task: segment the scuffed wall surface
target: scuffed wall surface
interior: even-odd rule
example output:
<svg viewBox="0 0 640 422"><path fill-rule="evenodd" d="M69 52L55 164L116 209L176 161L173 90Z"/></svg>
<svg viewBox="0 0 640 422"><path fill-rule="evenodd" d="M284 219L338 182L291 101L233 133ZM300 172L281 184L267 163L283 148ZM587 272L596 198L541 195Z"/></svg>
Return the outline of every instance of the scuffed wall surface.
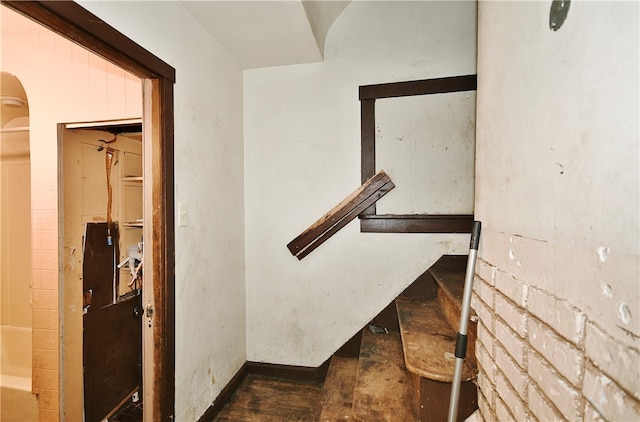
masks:
<svg viewBox="0 0 640 422"><path fill-rule="evenodd" d="M286 245L311 224L360 186L360 105L358 98L358 85L471 74L475 73L476 5L471 2L352 2L336 20L327 36L324 63L244 71L247 304L247 334L248 360L291 365L318 366L444 253L467 253L469 235L392 234L360 233L357 221L350 223L300 262L288 252Z"/></svg>
<svg viewBox="0 0 640 422"><path fill-rule="evenodd" d="M176 69L175 100L175 165L176 201L188 205L188 226L176 228L176 322L175 421L198 420L245 361L245 313L242 107L242 72L238 66L177 2L82 2L83 6L165 61Z"/></svg>
<svg viewBox="0 0 640 422"><path fill-rule="evenodd" d="M572 2L566 22L557 33L548 29L549 2L483 2L479 4L476 187L476 218L484 222L473 302L480 317L478 346L480 405L483 420L640 420L640 335L639 112L638 3L608 3Z"/></svg>

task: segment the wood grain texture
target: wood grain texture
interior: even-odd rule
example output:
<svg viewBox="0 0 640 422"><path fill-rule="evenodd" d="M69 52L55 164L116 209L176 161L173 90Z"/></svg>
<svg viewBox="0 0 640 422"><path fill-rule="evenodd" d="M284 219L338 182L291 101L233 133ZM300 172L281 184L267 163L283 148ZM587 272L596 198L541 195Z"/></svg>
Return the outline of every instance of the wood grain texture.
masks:
<svg viewBox="0 0 640 422"><path fill-rule="evenodd" d="M459 328L464 288L464 282L468 257L465 255L443 255L429 270L438 285L437 299L446 319L456 332ZM470 319L468 325L468 341L466 358L475 361L475 344L477 337L477 316L474 310L470 309Z"/></svg>
<svg viewBox="0 0 640 422"><path fill-rule="evenodd" d="M365 100L420 95L424 95L465 91L476 90L477 86L477 75L468 75L420 80L397 82L372 85L359 86L359 100Z"/></svg>
<svg viewBox="0 0 640 422"><path fill-rule="evenodd" d="M370 214L364 213L359 215L361 228L361 232L400 233L470 233L473 225L474 215L432 215L376 214Z"/></svg>
<svg viewBox="0 0 640 422"><path fill-rule="evenodd" d="M358 365L358 359L338 356L334 356L331 360L329 371L323 387L322 404L322 408L320 418L320 422L332 422L349 420L351 417L355 382Z"/></svg>
<svg viewBox="0 0 640 422"><path fill-rule="evenodd" d="M448 420L448 409L450 401L451 389L452 384L435 381L419 377L418 375L412 374L412 379L416 388L420 412L420 420L427 422L444 422ZM460 394L458 404L458 411L457 422L462 422L474 412L478 408L477 401L477 388L473 381L461 382L460 389Z"/></svg>
<svg viewBox="0 0 640 422"><path fill-rule="evenodd" d="M427 301L414 301L398 298L396 302L402 340L403 351L407 369L411 372L428 379L443 382L452 382L455 365L455 357L456 331L449 325L435 300ZM462 380L467 381L475 378L478 373L474 362L466 360L463 366Z"/></svg>
<svg viewBox="0 0 640 422"><path fill-rule="evenodd" d="M365 422L375 421L380 422L388 421L398 422L418 420L417 411L414 406L413 391L410 376L405 367L399 334L375 334L365 329L363 335L361 352L354 392L353 415L354 420Z"/></svg>
<svg viewBox="0 0 640 422"><path fill-rule="evenodd" d="M444 255L429 268L429 271L440 286L447 291L453 301L461 304L462 300L467 260L467 255Z"/></svg>
<svg viewBox="0 0 640 422"><path fill-rule="evenodd" d="M384 171L380 171L348 196L332 209L315 222L299 235L290 242L287 247L293 255L301 259L316 248L370 206L395 187L389 176Z"/></svg>
<svg viewBox="0 0 640 422"><path fill-rule="evenodd" d="M320 403L322 392L322 388L314 384L301 383L253 376L246 377L226 408L213 421L275 422L290 421L308 422L318 420L320 413Z"/></svg>

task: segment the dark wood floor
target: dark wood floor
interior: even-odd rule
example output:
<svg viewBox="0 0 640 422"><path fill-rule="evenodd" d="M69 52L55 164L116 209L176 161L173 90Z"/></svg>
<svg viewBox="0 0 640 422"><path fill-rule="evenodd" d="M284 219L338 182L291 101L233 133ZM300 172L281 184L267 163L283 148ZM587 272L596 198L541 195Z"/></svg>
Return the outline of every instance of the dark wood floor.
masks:
<svg viewBox="0 0 640 422"><path fill-rule="evenodd" d="M349 420L361 422L411 422L420 421L439 422L447 420L453 373L452 359L455 349L456 329L459 325L459 312L444 312L450 308L460 309L457 303L461 301L459 284L464 284L465 257L445 257L428 270L437 274L418 278L412 287L391 303L365 328L332 358L323 385L248 375L214 421L259 422L335 422ZM477 409L477 390L472 380L476 373L474 358L464 362L469 367L461 389L458 417L459 422L463 421ZM442 283L437 282L436 276L447 279ZM476 329L470 320L469 331ZM441 266L447 271L437 272ZM453 260L453 269L448 265Z"/></svg>
<svg viewBox="0 0 640 422"><path fill-rule="evenodd" d="M317 421L320 415L321 407L322 388L318 385L251 376L246 377L230 401L228 405L218 416L214 421L253 422L272 422L297 421L304 422Z"/></svg>

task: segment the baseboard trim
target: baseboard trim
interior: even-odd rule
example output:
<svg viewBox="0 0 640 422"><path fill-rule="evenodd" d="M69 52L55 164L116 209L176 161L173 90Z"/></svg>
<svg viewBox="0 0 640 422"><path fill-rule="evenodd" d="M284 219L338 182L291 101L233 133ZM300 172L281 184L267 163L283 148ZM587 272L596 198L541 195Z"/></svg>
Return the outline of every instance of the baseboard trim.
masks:
<svg viewBox="0 0 640 422"><path fill-rule="evenodd" d="M231 380L223 389L214 402L197 421L199 422L213 422L214 419L227 404L244 379L249 375L282 379L303 382L311 382L319 384L323 384L330 364L330 359L327 359L323 364L318 367L309 367L285 365L273 364L257 362L245 362L241 368Z"/></svg>
<svg viewBox="0 0 640 422"><path fill-rule="evenodd" d="M330 359L327 359L323 364L318 367L309 367L285 365L256 362L247 362L248 372L251 375L275 378L296 381L307 382L311 382L319 384L323 384L330 364Z"/></svg>
<svg viewBox="0 0 640 422"><path fill-rule="evenodd" d="M229 401L231 397L240 385L248 373L248 366L246 361L237 373L223 389L218 396L205 412L198 420L198 422L212 422Z"/></svg>

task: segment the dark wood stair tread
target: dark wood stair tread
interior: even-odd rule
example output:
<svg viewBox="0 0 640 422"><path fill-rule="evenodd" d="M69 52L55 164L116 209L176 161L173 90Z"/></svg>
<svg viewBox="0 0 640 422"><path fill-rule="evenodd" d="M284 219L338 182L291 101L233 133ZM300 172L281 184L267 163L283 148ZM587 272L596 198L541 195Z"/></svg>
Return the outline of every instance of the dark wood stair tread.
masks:
<svg viewBox="0 0 640 422"><path fill-rule="evenodd" d="M402 339L402 344L406 366L409 371L427 379L443 382L452 382L455 364L455 354L456 332L447 321L436 300L424 301L414 301L398 297L396 304ZM475 378L477 373L474 359L465 359L462 374L462 381L467 381Z"/></svg>
<svg viewBox="0 0 640 422"><path fill-rule="evenodd" d="M323 388L322 407L320 418L320 422L331 422L347 420L351 418L354 390L358 364L358 358L335 356L331 357L331 362L325 379Z"/></svg>
<svg viewBox="0 0 640 422"><path fill-rule="evenodd" d="M355 420L365 422L392 422L412 422L418 419L415 411L411 380L404 363L400 338L397 333L387 333L375 334L366 328L363 332L362 343L354 392L352 415Z"/></svg>

